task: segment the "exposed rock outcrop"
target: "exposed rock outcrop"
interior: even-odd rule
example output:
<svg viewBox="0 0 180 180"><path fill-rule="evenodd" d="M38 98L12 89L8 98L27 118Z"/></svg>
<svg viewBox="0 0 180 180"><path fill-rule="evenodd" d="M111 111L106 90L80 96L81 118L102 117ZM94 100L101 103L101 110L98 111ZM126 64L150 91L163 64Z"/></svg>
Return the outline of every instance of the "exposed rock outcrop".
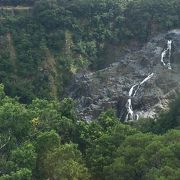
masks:
<svg viewBox="0 0 180 180"><path fill-rule="evenodd" d="M167 108L169 101L175 97L180 88L180 30L173 30L167 33L160 34L152 39L140 50L127 53L124 57L118 59L118 62L111 64L111 66L93 73L82 73L76 74L75 79L70 91L70 96L76 100L77 104L77 109L83 117L88 120L95 118L102 111L108 108L115 108L119 117L123 120L127 113L125 106L127 102L129 89L135 84L141 82L145 77L153 72L154 76L149 81L142 85L138 91L136 96L132 98L132 104L134 111L142 117L151 117L156 115L160 111ZM171 62L172 70L165 68L161 63L161 54L166 47L168 40L172 40L172 49Z"/></svg>

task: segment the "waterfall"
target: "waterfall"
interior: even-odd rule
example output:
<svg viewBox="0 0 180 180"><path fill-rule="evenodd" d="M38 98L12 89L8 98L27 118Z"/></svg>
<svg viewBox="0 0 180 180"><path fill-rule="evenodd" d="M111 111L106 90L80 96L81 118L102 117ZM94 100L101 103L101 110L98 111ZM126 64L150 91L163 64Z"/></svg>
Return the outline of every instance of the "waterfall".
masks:
<svg viewBox="0 0 180 180"><path fill-rule="evenodd" d="M164 50L161 55L161 61L165 67L166 67L171 70L172 69L170 59L171 61L171 56L172 44L172 40L168 40L167 45L167 49ZM164 60L166 58L167 57L168 61L166 64Z"/></svg>
<svg viewBox="0 0 180 180"><path fill-rule="evenodd" d="M154 76L154 73L152 73L149 75L139 83L132 86L129 91L129 96L128 100L126 104L127 114L125 120L126 123L129 120L133 121L134 120L138 120L139 118L139 114L134 114L133 108L132 105L132 97L135 97L141 86L149 80ZM172 45L172 40L168 40L167 43L167 48L162 52L161 57L161 61L163 65L164 66L171 70L172 69L171 65L171 61Z"/></svg>
<svg viewBox="0 0 180 180"><path fill-rule="evenodd" d="M154 73L152 73L144 79L140 84L140 85L144 85L143 84L154 76Z"/></svg>
<svg viewBox="0 0 180 180"><path fill-rule="evenodd" d="M132 120L136 119L137 120L139 119L139 115L137 114L134 115L134 113L132 105L132 97L134 97L135 96L142 85L154 76L154 73L152 73L149 75L139 83L132 86L129 91L129 98L126 105L127 110L127 114L125 120L126 123L129 119ZM134 92L135 87L137 87L135 91Z"/></svg>
<svg viewBox="0 0 180 180"><path fill-rule="evenodd" d="M133 91L134 93L134 89L137 85L138 87L138 84L136 84L132 86L129 92L129 98L126 105L127 109L127 113L128 111L126 118L125 122L126 120L127 122L129 118L132 118L133 120L133 112L132 103L132 99L130 99L134 96Z"/></svg>

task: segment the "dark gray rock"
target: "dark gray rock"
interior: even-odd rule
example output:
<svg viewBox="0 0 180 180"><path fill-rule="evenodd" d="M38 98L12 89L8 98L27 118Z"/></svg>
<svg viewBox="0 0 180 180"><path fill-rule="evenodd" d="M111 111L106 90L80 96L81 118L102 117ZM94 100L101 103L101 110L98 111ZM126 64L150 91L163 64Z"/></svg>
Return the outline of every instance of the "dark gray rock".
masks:
<svg viewBox="0 0 180 180"><path fill-rule="evenodd" d="M107 68L98 71L93 73L76 74L75 77L74 83L71 88L69 95L76 100L77 105L77 109L81 116L87 120L90 120L97 117L101 112L109 108L113 108L117 110L117 115L122 119L124 119L127 112L125 106L128 98L128 92L133 85L140 82L151 73L154 72L155 74L152 79L145 83L139 90L136 96L132 99L132 103L134 111L139 113L141 117L148 117L155 116L160 111L167 108L168 102L175 97L180 88L180 30L172 30L167 33L161 34L153 38L140 50L129 52L124 56L119 58L118 62L114 63ZM172 49L172 66L173 70L169 70L161 64L161 53L166 48L168 39L173 40Z"/></svg>

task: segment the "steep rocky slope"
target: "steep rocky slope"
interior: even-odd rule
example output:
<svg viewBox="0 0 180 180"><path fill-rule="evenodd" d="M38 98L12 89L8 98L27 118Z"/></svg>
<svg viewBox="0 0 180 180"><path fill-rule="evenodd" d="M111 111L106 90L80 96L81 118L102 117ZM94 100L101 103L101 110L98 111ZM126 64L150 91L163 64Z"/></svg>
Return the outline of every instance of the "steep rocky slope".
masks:
<svg viewBox="0 0 180 180"><path fill-rule="evenodd" d="M124 121L127 114L127 100L131 98L133 111L140 117L151 117L156 115L160 111L167 108L168 102L176 96L180 88L180 30L173 30L166 33L163 33L151 39L142 49L132 52L127 53L126 55L117 59L117 62L106 68L95 72L82 73L76 74L73 84L69 91L69 95L77 101L77 109L83 117L89 120L96 117L102 111L108 108L115 108L119 117ZM172 71L162 64L161 59L162 52L167 48L167 41L172 39L171 65ZM143 81L150 73L154 73L153 77L144 83L139 89L135 97L128 97L129 91L132 86Z"/></svg>

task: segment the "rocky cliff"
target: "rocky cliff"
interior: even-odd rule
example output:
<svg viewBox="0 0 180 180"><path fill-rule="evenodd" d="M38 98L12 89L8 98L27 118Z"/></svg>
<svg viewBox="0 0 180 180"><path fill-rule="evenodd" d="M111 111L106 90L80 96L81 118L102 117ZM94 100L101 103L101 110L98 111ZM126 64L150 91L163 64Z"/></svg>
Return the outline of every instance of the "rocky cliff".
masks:
<svg viewBox="0 0 180 180"><path fill-rule="evenodd" d="M88 120L95 118L101 112L109 108L114 108L117 112L117 114L123 121L127 115L127 100L131 98L133 111L140 117L150 117L154 116L163 109L166 109L170 100L176 96L180 89L180 30L176 30L173 30L166 33L162 33L153 38L139 50L135 51L130 51L124 56L118 58L116 63L111 64L110 66L104 69L94 72L80 73L75 75L73 85L70 87L69 94L77 103L77 109L82 117ZM170 59L172 69L167 68L161 61L162 59L162 52L166 50L168 40L172 40L172 47ZM129 91L133 85L140 83L151 73L154 73L152 78L147 81L140 86L135 96L129 98ZM165 58L165 63L169 63L167 61Z"/></svg>

